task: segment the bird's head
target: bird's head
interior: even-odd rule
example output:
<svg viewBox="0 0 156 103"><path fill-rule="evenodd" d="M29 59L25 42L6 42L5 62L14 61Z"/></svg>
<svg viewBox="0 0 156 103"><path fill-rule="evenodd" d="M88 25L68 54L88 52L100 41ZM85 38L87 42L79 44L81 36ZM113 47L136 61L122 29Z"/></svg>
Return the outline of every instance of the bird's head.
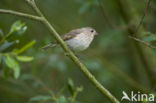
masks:
<svg viewBox="0 0 156 103"><path fill-rule="evenodd" d="M80 29L82 29L82 33L83 32L87 34L90 34L94 36L98 35L98 34L95 29L94 29L91 27L85 27Z"/></svg>

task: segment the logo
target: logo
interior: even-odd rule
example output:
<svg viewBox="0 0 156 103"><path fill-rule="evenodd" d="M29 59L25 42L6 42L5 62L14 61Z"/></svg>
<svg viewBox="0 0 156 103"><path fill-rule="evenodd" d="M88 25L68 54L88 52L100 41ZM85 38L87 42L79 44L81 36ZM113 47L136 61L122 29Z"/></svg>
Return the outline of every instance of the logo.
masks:
<svg viewBox="0 0 156 103"><path fill-rule="evenodd" d="M121 101L125 100L132 101L140 101L138 102L143 101L149 102L147 101L152 102L153 101L154 102L155 101L155 97L154 94L140 94L142 93L138 91L137 93L134 93L134 91L131 91L130 95L129 95L124 91L122 92L123 96L121 99Z"/></svg>

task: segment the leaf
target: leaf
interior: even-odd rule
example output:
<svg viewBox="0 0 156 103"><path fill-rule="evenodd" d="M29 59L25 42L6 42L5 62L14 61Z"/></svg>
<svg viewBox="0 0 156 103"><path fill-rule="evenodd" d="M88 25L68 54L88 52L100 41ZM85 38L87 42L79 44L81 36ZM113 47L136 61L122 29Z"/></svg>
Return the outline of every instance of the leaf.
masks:
<svg viewBox="0 0 156 103"><path fill-rule="evenodd" d="M72 79L70 78L68 78L68 88L71 94L73 95L74 93L74 84Z"/></svg>
<svg viewBox="0 0 156 103"><path fill-rule="evenodd" d="M153 33L149 32L143 32L143 36L153 35Z"/></svg>
<svg viewBox="0 0 156 103"><path fill-rule="evenodd" d="M29 62L33 60L34 58L33 57L25 56L16 56L16 59L23 62Z"/></svg>
<svg viewBox="0 0 156 103"><path fill-rule="evenodd" d="M63 96L60 96L56 102L57 103L68 103L67 99Z"/></svg>
<svg viewBox="0 0 156 103"><path fill-rule="evenodd" d="M156 41L156 35L151 35L146 37L145 36L144 41L149 42Z"/></svg>
<svg viewBox="0 0 156 103"><path fill-rule="evenodd" d="M44 100L42 101L47 101L52 99L52 97L48 95L43 95L45 96L41 95L40 96L36 96L31 98L29 101L31 102L35 101L39 101Z"/></svg>
<svg viewBox="0 0 156 103"><path fill-rule="evenodd" d="M10 69L5 65L4 66L5 62L4 64L4 59L5 59L3 54L0 54L0 64L3 69L3 71L5 79L8 79L9 75L10 71L9 73Z"/></svg>
<svg viewBox="0 0 156 103"><path fill-rule="evenodd" d="M33 46L36 42L34 39L33 41L32 41L28 43L20 49L17 49L13 51L16 52L18 54L20 54L27 50L29 48Z"/></svg>
<svg viewBox="0 0 156 103"><path fill-rule="evenodd" d="M11 42L5 41L0 47L0 51L2 51L8 48L14 44L15 44L15 42Z"/></svg>
<svg viewBox="0 0 156 103"><path fill-rule="evenodd" d="M3 37L4 35L4 34L1 28L0 31L0 37Z"/></svg>
<svg viewBox="0 0 156 103"><path fill-rule="evenodd" d="M7 57L3 60L5 60L5 64L11 69L13 70L14 74L14 78L17 79L19 77L20 73L20 68L18 64L15 59L14 59L8 55L9 56L5 56Z"/></svg>
<svg viewBox="0 0 156 103"><path fill-rule="evenodd" d="M25 23L23 23L19 20L14 23L13 23L12 27L11 25L10 33L17 32L17 34L21 35L22 34L27 30L27 26L25 26Z"/></svg>

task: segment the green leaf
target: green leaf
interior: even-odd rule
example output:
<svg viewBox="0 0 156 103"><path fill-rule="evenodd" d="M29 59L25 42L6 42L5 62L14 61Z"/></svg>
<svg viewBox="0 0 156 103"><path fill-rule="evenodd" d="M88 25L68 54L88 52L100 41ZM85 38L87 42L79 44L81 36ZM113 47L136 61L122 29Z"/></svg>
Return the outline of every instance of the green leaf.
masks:
<svg viewBox="0 0 156 103"><path fill-rule="evenodd" d="M4 34L1 28L0 31L0 37L3 37L4 35Z"/></svg>
<svg viewBox="0 0 156 103"><path fill-rule="evenodd" d="M42 95L33 97L29 100L30 102L37 101L42 101L40 100L47 101L52 99L52 97L51 96L45 95L44 96Z"/></svg>
<svg viewBox="0 0 156 103"><path fill-rule="evenodd" d="M2 69L3 67L3 71L5 79L8 79L10 71L10 67L9 69L5 64L4 60L5 58L3 54L0 54L0 64Z"/></svg>
<svg viewBox="0 0 156 103"><path fill-rule="evenodd" d="M24 33L27 29L27 26L25 26L25 23L23 23L19 20L14 23L13 24L11 27L10 32L10 33L17 32L17 34L21 34L20 35Z"/></svg>
<svg viewBox="0 0 156 103"><path fill-rule="evenodd" d="M68 88L71 94L73 95L74 93L74 84L72 79L70 78L68 78Z"/></svg>
<svg viewBox="0 0 156 103"><path fill-rule="evenodd" d="M60 96L56 102L57 103L68 103L67 99L63 96Z"/></svg>
<svg viewBox="0 0 156 103"><path fill-rule="evenodd" d="M23 62L29 62L33 60L34 58L33 57L25 56L16 56L16 59Z"/></svg>
<svg viewBox="0 0 156 103"><path fill-rule="evenodd" d="M18 54L20 54L27 50L29 48L33 46L36 42L34 39L33 41L32 41L28 43L20 49L17 49L13 51L16 52Z"/></svg>
<svg viewBox="0 0 156 103"><path fill-rule="evenodd" d="M14 44L15 44L15 42L11 42L5 41L2 45L1 43L0 50L1 51L2 51L8 48Z"/></svg>
<svg viewBox="0 0 156 103"><path fill-rule="evenodd" d="M149 42L156 41L156 35L151 35L146 37L145 36L144 41Z"/></svg>
<svg viewBox="0 0 156 103"><path fill-rule="evenodd" d="M17 79L19 77L20 73L20 68L18 62L16 62L16 60L11 57L9 55L5 57L7 58L3 59L5 60L5 64L11 69L13 70L14 74L14 78Z"/></svg>

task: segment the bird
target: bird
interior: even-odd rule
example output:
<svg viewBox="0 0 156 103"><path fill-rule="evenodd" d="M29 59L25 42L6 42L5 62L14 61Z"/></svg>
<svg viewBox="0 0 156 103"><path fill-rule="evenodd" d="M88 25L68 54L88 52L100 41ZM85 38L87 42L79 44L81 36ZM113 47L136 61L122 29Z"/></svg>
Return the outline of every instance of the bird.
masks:
<svg viewBox="0 0 156 103"><path fill-rule="evenodd" d="M68 47L72 50L77 52L82 51L83 51L89 47L94 38L94 36L97 36L98 34L95 29L94 29L91 27L84 27L82 28L74 29L63 35L61 37L66 43ZM44 49L44 50L49 48L54 47L59 44L57 42L53 42L51 43L46 45L41 48Z"/></svg>

